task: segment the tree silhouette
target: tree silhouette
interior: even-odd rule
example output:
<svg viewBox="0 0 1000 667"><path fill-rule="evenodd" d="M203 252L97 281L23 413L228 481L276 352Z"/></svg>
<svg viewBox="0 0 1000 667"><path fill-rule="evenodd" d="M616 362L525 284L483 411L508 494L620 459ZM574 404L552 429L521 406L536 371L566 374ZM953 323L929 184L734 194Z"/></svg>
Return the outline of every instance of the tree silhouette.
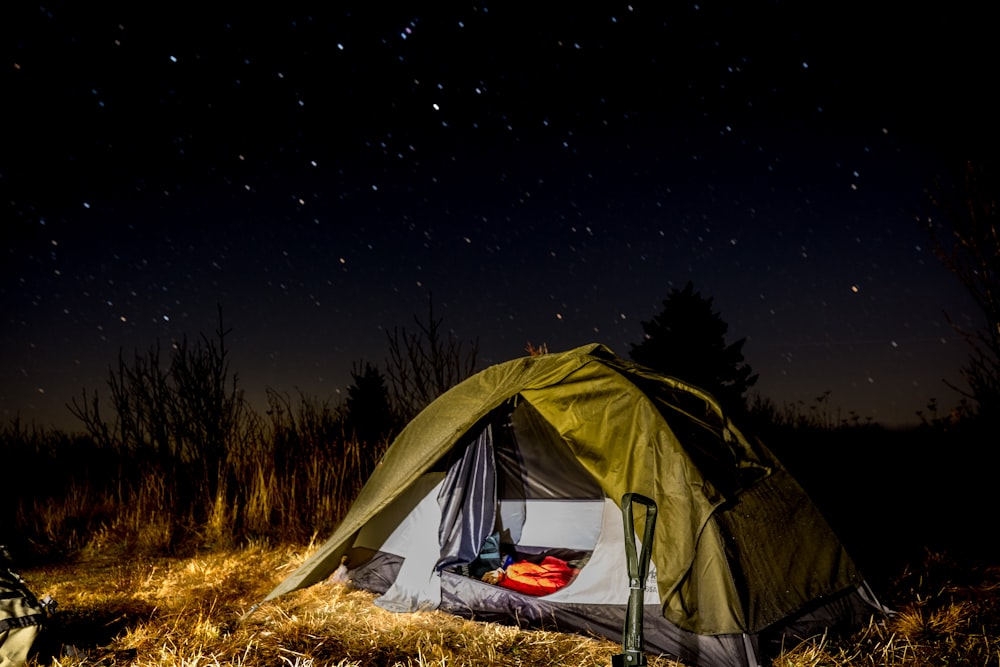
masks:
<svg viewBox="0 0 1000 667"><path fill-rule="evenodd" d="M243 391L238 386L238 376L230 370L230 354L226 339L231 330L224 328L222 308L218 307L219 324L214 339L203 334L193 345L186 338L173 344L169 360L162 360L159 342L146 353L135 352L130 362L120 350L117 368L110 368L108 384L111 413L107 418L101 411L102 402L97 392L83 391L81 400L73 399L68 407L95 441L109 450L133 455L177 477L180 496L200 499L208 506L215 501L217 492L226 488L223 474L226 462L242 452L251 436L252 416Z"/></svg>
<svg viewBox="0 0 1000 667"><path fill-rule="evenodd" d="M362 369L356 363L351 372L353 382L348 388L348 395L346 400L345 427L358 441L368 444L374 444L393 436L398 422L391 407L389 391L383 374L371 363L365 362Z"/></svg>
<svg viewBox="0 0 1000 667"><path fill-rule="evenodd" d="M1000 190L1000 172L996 166L966 161L956 187L949 191L940 186L929 194L930 202L943 214L940 218L928 217L926 221L932 247L943 264L959 279L982 313L984 326L975 330L964 327L952 321L952 326L971 346L971 354L961 373L968 384L968 390L951 385L960 393L975 402L979 416L995 418L1000 412L1000 220L998 216L997 201Z"/></svg>
<svg viewBox="0 0 1000 667"><path fill-rule="evenodd" d="M472 374L475 370L479 344L478 338L471 340L466 347L456 336L453 330L443 330L443 318L435 318L432 295L428 295L426 321L414 316L416 331L395 327L387 333L389 348L386 364L392 403L395 411L403 421L408 421L435 398Z"/></svg>
<svg viewBox="0 0 1000 667"><path fill-rule="evenodd" d="M710 392L728 412L745 412L747 403L746 392L759 378L744 361L742 350L745 338L728 345L724 341L729 326L712 308L713 299L702 297L699 292L694 292L692 283L688 282L683 290L672 289L663 303L663 310L651 320L641 322L645 335L643 342L631 346L630 356L634 361Z"/></svg>

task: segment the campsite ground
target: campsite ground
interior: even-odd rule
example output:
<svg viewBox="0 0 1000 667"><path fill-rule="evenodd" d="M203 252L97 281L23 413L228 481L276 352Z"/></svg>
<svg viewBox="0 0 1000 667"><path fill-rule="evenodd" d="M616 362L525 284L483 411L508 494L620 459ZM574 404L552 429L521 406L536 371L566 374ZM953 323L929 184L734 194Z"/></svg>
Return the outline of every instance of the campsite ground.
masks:
<svg viewBox="0 0 1000 667"><path fill-rule="evenodd" d="M313 546L308 541L328 535L368 475L381 450L369 450L329 435L342 432L323 407L305 403L294 410L274 410L269 430L227 458L229 484L205 495L208 480L195 477L183 466L153 468L127 448L120 451L85 439L11 426L0 430L0 452L12 468L25 473L9 480L16 507L0 516L0 535L11 541L21 572L37 595L51 595L59 604L59 626L47 632L48 640L77 647L75 654L53 658L43 653L34 661L39 665L82 666L361 666L607 665L620 648L614 641L471 622L437 612L397 615L375 608L368 594L331 585L316 585L263 606L240 625L236 621L304 559ZM760 434L814 499L896 617L846 638L814 638L776 658L776 667L886 665L1000 664L1000 554L993 543L992 526L1000 509L994 478L1000 451L979 429L932 428L898 432L875 428L813 428L809 424ZM661 657L649 659L657 667L678 664Z"/></svg>
<svg viewBox="0 0 1000 667"><path fill-rule="evenodd" d="M307 555L311 547L267 547L254 545L238 549L218 549L181 557L127 557L112 545L103 550L86 552L69 562L49 563L22 572L36 593L50 595L59 603L58 627L50 629L43 651L62 653L62 657L37 656L35 664L151 667L168 665L256 667L278 665L352 667L379 665L404 667L514 665L566 667L608 665L621 647L612 641L544 631L527 631L501 625L468 621L438 611L395 615L373 606L371 595L335 584L320 584L263 605L241 624L238 619ZM951 559L942 554L927 552L922 560L901 569L883 594L899 613L884 624L873 623L848 639L815 638L778 656L772 664L782 667L869 665L996 664L1000 659L1000 569ZM664 658L650 657L653 667L681 664ZM60 650L55 644L73 645L75 651Z"/></svg>
<svg viewBox="0 0 1000 667"><path fill-rule="evenodd" d="M240 624L240 617L267 594L306 555L306 549L249 547L241 550L209 552L186 558L148 558L136 560L95 555L71 564L48 565L24 573L34 588L53 596L59 604L59 640L76 648L75 657L60 657L58 665L245 665L333 665L340 667L379 665L606 665L620 648L613 642L544 631L531 632L497 624L466 621L440 611L392 615L372 605L372 595L335 584L318 585L264 605ZM657 658L652 665L669 665L675 663Z"/></svg>

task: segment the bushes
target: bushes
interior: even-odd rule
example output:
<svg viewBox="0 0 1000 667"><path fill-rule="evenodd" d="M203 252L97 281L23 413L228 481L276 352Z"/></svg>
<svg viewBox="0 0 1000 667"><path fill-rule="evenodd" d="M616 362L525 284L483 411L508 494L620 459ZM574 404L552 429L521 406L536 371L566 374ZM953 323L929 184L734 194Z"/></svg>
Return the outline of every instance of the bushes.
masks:
<svg viewBox="0 0 1000 667"><path fill-rule="evenodd" d="M189 552L193 548L239 544L260 540L276 543L304 542L332 531L371 472L385 446L367 447L334 434L340 431L337 415L303 399L295 414L272 412L266 420L248 417L243 429L251 436L219 458L217 472L206 473L206 467L183 461L152 460L132 450L111 449L91 436L67 436L59 432L25 428L15 422L0 430L0 456L13 463L14 506L2 515L1 533L14 541L14 549L55 557L90 549L153 553Z"/></svg>
<svg viewBox="0 0 1000 667"><path fill-rule="evenodd" d="M86 434L72 435L25 426L16 420L0 429L0 454L8 464L15 501L11 511L0 513L2 534L18 548L52 556L93 548L159 553L184 551L205 546L224 546L262 539L280 542L301 542L333 530L385 449L385 440L365 445L345 436L340 409L301 396L296 406L289 398L269 391L269 408L262 417L249 407L230 370L222 325L215 338L174 345L169 362L163 364L158 347L128 363L121 356L108 381L113 418L106 418L98 394L86 394L72 408L86 428Z"/></svg>

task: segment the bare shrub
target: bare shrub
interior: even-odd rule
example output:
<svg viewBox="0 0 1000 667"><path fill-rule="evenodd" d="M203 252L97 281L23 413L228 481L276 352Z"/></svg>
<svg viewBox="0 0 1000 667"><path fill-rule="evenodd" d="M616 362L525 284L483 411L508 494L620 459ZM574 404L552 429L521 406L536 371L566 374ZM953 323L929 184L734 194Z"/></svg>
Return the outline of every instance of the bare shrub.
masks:
<svg viewBox="0 0 1000 667"><path fill-rule="evenodd" d="M397 413L407 422L435 398L475 372L479 342L475 338L465 346L456 336L453 330L445 331L442 327L443 319L434 317L433 300L429 296L427 319L422 320L414 315L416 330L394 327L388 334L387 375L391 383L391 395Z"/></svg>

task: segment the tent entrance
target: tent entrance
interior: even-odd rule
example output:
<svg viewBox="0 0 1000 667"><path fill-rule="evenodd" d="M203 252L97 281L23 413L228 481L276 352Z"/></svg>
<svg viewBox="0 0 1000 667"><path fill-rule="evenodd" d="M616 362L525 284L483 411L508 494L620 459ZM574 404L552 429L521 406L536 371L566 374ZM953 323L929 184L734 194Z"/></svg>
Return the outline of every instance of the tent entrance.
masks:
<svg viewBox="0 0 1000 667"><path fill-rule="evenodd" d="M493 427L497 483L496 487L498 515L495 529L499 532L501 543L524 548L593 550L600 534L604 495L598 483L582 466L558 433L528 402L521 400L506 414L504 419Z"/></svg>
<svg viewBox="0 0 1000 667"><path fill-rule="evenodd" d="M600 485L586 472L552 426L527 401L511 401L489 416L481 428L459 443L435 469L443 472L428 473L359 533L348 556L352 569L371 558L364 570L351 573L356 585L383 593L377 604L395 611L434 608L440 605L440 579L443 573L457 573L478 579L483 574L484 548L496 550L497 563L527 563L509 572L566 567L569 571L540 574L572 581L588 562L607 526L606 512L618 513L612 502L610 510ZM438 540L427 540L426 535L437 533ZM550 589L543 589L534 594L548 594Z"/></svg>
<svg viewBox="0 0 1000 667"><path fill-rule="evenodd" d="M439 530L440 558L435 567L442 575L457 574L527 595L548 596L572 583L589 560L601 537L605 504L602 489L575 459L556 431L527 403L522 401L513 409L494 416L470 442L456 448L436 499L441 510Z"/></svg>

